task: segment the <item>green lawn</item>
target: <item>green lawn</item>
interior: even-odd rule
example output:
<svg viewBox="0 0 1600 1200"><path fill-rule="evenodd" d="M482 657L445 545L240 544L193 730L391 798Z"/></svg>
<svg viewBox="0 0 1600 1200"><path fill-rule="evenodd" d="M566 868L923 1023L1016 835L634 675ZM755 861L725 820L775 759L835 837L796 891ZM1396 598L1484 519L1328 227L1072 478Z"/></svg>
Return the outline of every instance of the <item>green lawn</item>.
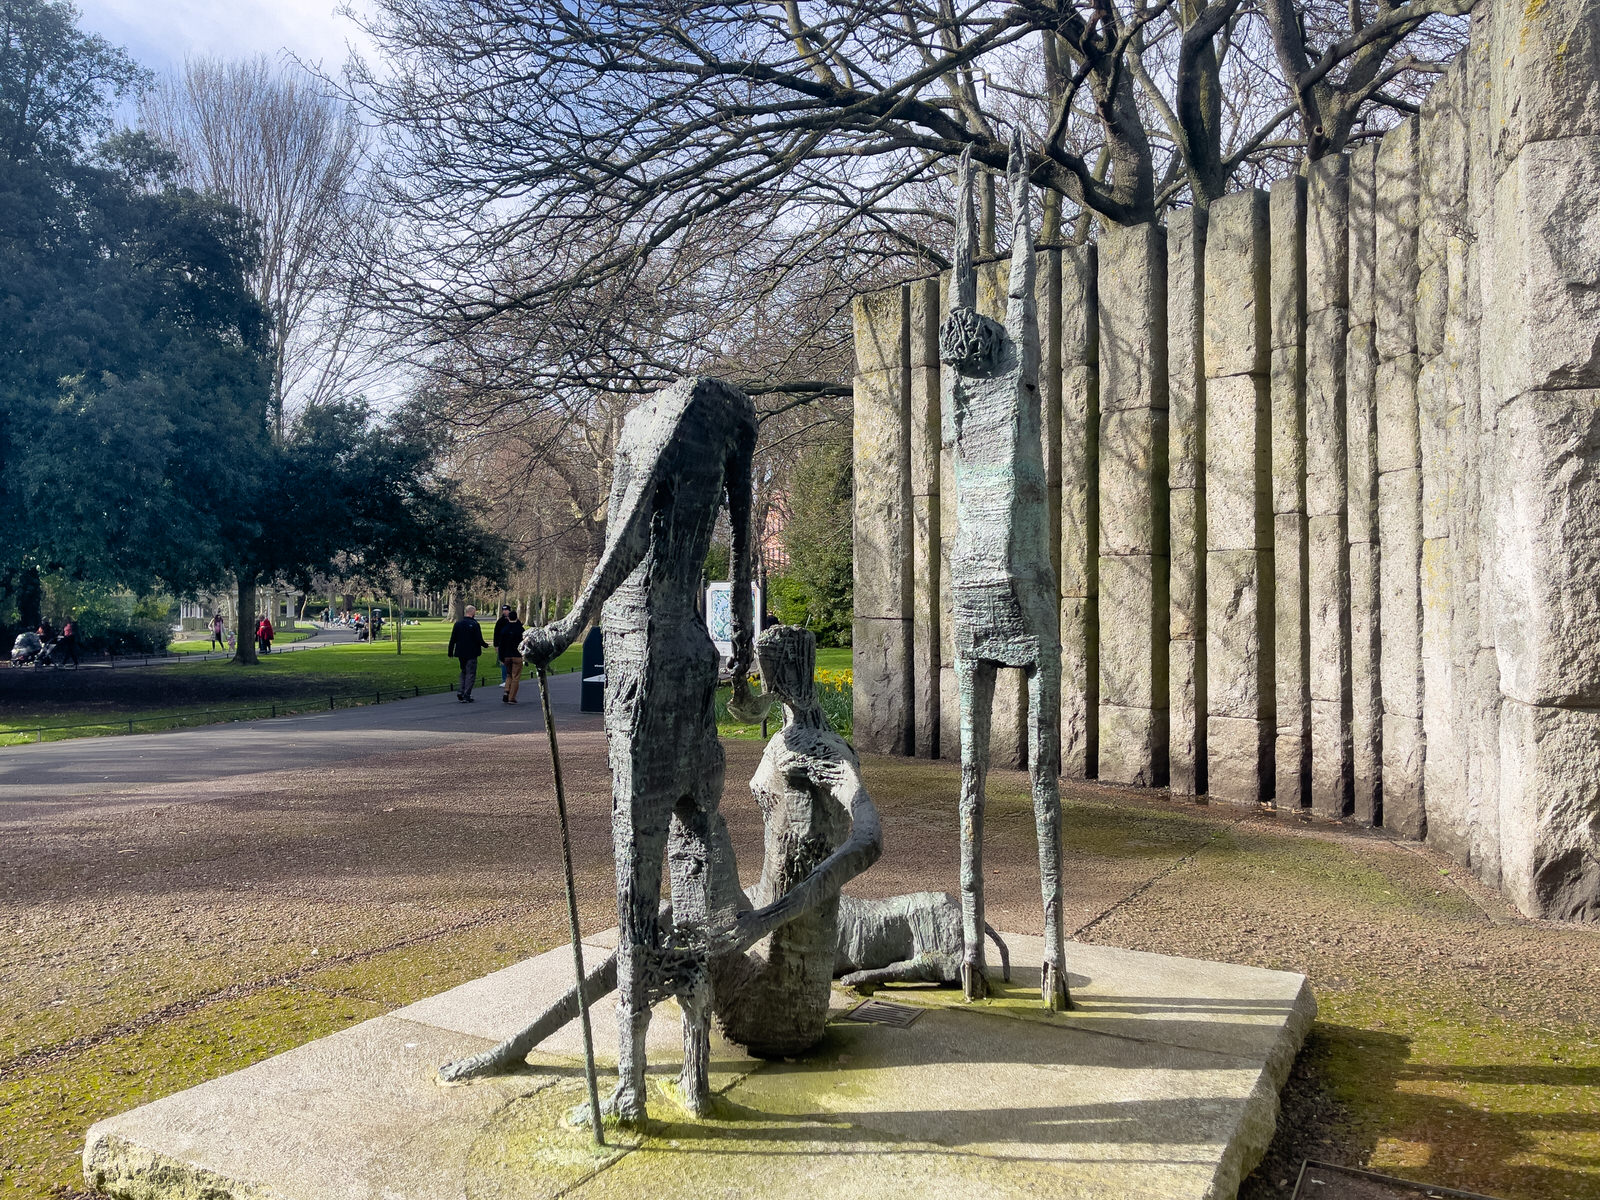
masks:
<svg viewBox="0 0 1600 1200"><path fill-rule="evenodd" d="M208 639L175 641L169 644L168 651L174 654L201 654L209 652L214 649L214 643ZM276 633L274 645L283 645L303 641L313 636L313 629L298 629L296 630Z"/></svg>
<svg viewBox="0 0 1600 1200"><path fill-rule="evenodd" d="M457 677L457 665L444 654L451 622L440 618L401 628L400 654L392 639L372 643L342 643L265 656L250 668L222 660L113 671L0 673L0 746L27 742L166 729L380 702L449 689ZM850 690L835 673L852 669L850 648L820 648L817 653L821 700L835 727L848 738L852 731ZM724 737L759 738L762 728L732 722L726 715L727 688L719 693L719 726ZM575 645L555 660L553 674L578 669L582 650ZM480 674L493 684L498 668L490 652L480 662ZM177 653L204 652L207 642L175 643ZM279 643L309 636L306 630L280 636ZM768 725L769 734L779 726L776 711Z"/></svg>
<svg viewBox="0 0 1600 1200"><path fill-rule="evenodd" d="M447 620L429 620L402 630L400 654L393 641L336 644L284 654L268 654L256 666L241 666L226 660L109 671L55 672L0 672L0 745L117 733L140 732L379 702L448 689L457 679L457 665L443 653L450 633ZM573 646L553 663L554 674L577 669L582 652ZM497 665L491 652L480 661L480 676L497 683Z"/></svg>

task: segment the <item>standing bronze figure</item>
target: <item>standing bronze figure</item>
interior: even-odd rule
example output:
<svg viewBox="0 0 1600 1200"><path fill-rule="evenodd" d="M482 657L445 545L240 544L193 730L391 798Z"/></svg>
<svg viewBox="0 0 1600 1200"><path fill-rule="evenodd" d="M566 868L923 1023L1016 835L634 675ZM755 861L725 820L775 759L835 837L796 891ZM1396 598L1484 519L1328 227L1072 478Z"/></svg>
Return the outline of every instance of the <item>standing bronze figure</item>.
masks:
<svg viewBox="0 0 1600 1200"><path fill-rule="evenodd" d="M568 616L525 635L522 653L538 667L547 665L603 611L607 682L605 720L613 788L613 835L618 891L619 1083L603 1110L628 1122L645 1118L645 1036L654 1002L675 996L683 1013L684 1053L678 1099L693 1115L708 1112L710 989L708 970L712 832L724 783L724 755L718 739L714 707L720 659L698 610L702 571L720 509L726 505L732 527L733 708L748 711L753 619L751 608L751 465L758 423L749 397L719 380L682 379L629 412L618 443L603 556ZM664 934L659 916L664 855L669 862L672 928Z"/></svg>
<svg viewBox="0 0 1600 1200"><path fill-rule="evenodd" d="M964 950L962 985L968 1000L985 996L982 852L984 796L997 668L1020 668L1027 672L1029 705L1027 750L1038 840L1046 942L1042 989L1044 1002L1056 1011L1070 1004L1064 965L1063 895L1058 778L1060 661L1059 614L1050 552L1038 375L1039 343L1035 298L1035 261L1025 149L1019 132L1012 141L1008 171L1014 237L1004 326L977 313L970 151L961 157L952 304L938 336L943 380L943 442L953 449L957 515L956 540L950 563L961 743L961 897Z"/></svg>

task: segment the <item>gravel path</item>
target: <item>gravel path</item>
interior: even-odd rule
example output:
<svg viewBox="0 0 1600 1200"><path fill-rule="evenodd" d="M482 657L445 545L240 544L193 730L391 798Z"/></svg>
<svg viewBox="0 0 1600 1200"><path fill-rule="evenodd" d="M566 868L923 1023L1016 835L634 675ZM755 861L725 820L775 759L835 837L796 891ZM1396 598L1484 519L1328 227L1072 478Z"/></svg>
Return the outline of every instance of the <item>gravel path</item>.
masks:
<svg viewBox="0 0 1600 1200"><path fill-rule="evenodd" d="M565 921L545 747L534 730L438 740L421 748L220 779L59 785L33 798L8 788L0 804L0 1125L0 1176L24 1197L76 1186L74 1157L89 1122L493 970L562 941ZM1305 971L1316 986L1322 1014L1287 1090L1278 1143L1242 1193L1249 1200L1287 1196L1304 1157L1361 1165L1514 1200L1600 1198L1599 939L1593 931L1521 921L1437 855L1369 833L1171 801L1162 794L1082 784L1065 790L1069 928L1088 941ZM955 771L951 764L869 758L866 776L884 817L885 857L851 889L865 896L956 886ZM604 735L571 719L562 734L584 927L615 923ZM993 772L987 824L989 919L999 929L1033 930L1042 922L1026 776ZM761 746L730 741L724 809L742 864L759 862L762 826L746 787Z"/></svg>

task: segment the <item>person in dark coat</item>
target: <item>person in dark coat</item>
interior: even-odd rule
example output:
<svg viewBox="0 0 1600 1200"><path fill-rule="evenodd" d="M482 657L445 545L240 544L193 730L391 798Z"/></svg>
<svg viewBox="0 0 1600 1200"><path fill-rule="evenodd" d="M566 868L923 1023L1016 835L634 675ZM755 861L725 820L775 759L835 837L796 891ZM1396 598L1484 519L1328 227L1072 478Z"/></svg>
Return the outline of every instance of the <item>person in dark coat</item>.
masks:
<svg viewBox="0 0 1600 1200"><path fill-rule="evenodd" d="M503 702L517 704L523 663L520 644L526 630L513 610L507 605L495 626L494 639L496 652L506 677L502 698Z"/></svg>
<svg viewBox="0 0 1600 1200"><path fill-rule="evenodd" d="M80 666L76 620L70 613L62 628L55 652L56 659L64 665L69 656L74 667Z"/></svg>
<svg viewBox="0 0 1600 1200"><path fill-rule="evenodd" d="M501 675L501 689L505 688L509 671L502 645L502 633L508 619L513 613L512 606L508 604L502 604L490 639L495 648L500 665Z"/></svg>
<svg viewBox="0 0 1600 1200"><path fill-rule="evenodd" d="M459 687L457 692L458 702L474 702L473 693L478 661L482 650L490 646L483 638L481 627L476 619L476 608L470 605L465 608L465 616L454 623L447 647L447 655L459 660L461 669Z"/></svg>

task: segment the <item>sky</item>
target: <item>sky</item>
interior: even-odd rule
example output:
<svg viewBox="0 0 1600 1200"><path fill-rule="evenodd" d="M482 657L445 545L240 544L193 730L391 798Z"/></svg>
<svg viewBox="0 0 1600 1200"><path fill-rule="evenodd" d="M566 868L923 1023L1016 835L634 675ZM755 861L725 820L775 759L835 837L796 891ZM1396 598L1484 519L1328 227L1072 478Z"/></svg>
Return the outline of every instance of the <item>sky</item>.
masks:
<svg viewBox="0 0 1600 1200"><path fill-rule="evenodd" d="M335 10L346 6L339 0L74 0L82 15L82 26L125 48L143 65L162 71L177 67L187 55L246 57L261 54L277 57L286 50L311 64L336 72L345 60L349 42L365 48L365 42L355 24Z"/></svg>

